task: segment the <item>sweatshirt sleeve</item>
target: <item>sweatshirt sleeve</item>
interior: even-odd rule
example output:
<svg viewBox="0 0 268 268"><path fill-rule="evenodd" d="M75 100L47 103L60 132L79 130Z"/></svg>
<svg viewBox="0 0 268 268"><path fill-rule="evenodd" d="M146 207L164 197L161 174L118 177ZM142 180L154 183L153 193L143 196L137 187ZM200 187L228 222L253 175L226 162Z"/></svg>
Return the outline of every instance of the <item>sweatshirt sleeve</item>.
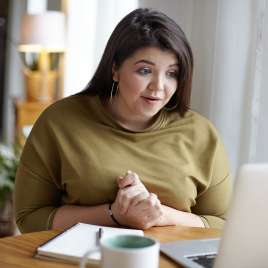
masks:
<svg viewBox="0 0 268 268"><path fill-rule="evenodd" d="M17 171L15 183L15 193L14 197L15 213L16 222L21 232L30 232L46 230L50 229L52 225L54 215L61 202L61 186L59 181L60 175L60 163L55 143L53 137L53 133L49 119L42 115L41 116L36 123L24 147L19 166Z"/></svg>
<svg viewBox="0 0 268 268"><path fill-rule="evenodd" d="M218 134L215 129L215 149L209 151L209 154L212 155L212 159L209 173L205 173L207 177L208 175L206 187L199 193L196 199L196 205L192 208L192 212L200 216L206 228L207 227L217 228L221 229L225 223L227 210L228 210L232 192L232 183L230 173L229 165L229 161L223 144ZM211 146L212 142L209 143Z"/></svg>
<svg viewBox="0 0 268 268"><path fill-rule="evenodd" d="M193 210L193 212L199 215L205 226L205 227L209 227L222 229L226 219L226 214L229 204L231 192L231 187L229 174L220 182L218 184L211 187L203 194L199 196L199 197L196 201L196 205Z"/></svg>

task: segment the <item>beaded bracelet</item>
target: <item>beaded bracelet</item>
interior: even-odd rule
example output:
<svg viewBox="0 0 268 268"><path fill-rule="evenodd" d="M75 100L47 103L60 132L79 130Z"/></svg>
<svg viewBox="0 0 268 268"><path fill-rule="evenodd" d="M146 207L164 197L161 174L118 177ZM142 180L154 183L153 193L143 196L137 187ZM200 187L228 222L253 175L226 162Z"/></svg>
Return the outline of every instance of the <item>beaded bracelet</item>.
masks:
<svg viewBox="0 0 268 268"><path fill-rule="evenodd" d="M116 219L114 216L111 208L112 204L110 202L108 209L109 214L111 218L117 225L121 226L121 225Z"/></svg>

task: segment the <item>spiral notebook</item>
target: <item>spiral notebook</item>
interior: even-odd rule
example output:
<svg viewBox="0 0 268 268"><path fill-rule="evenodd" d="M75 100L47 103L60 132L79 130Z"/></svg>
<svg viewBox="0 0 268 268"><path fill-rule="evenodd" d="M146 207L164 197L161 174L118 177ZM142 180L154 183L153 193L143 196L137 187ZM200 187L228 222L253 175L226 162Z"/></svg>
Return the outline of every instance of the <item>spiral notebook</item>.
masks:
<svg viewBox="0 0 268 268"><path fill-rule="evenodd" d="M80 223L78 223L48 241L37 248L37 252L35 257L48 260L69 262L78 263L81 259L85 252L91 249L94 249L96 244L96 234L99 230L99 228L103 228L103 237L105 237L120 234L130 234L143 236L144 234L142 230L117 228L95 225ZM89 255L88 261L94 263L98 262L100 259L100 252L98 251Z"/></svg>

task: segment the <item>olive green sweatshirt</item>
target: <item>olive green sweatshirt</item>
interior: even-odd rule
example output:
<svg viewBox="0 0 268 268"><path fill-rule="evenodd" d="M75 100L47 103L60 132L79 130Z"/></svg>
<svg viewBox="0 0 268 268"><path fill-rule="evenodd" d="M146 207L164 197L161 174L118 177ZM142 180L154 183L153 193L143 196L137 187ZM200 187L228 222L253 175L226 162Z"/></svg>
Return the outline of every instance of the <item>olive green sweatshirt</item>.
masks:
<svg viewBox="0 0 268 268"><path fill-rule="evenodd" d="M15 190L15 207L17 224L22 232L46 230L51 228L55 212L62 205L94 206L114 201L118 190L116 177L125 174L128 169L137 173L148 190L156 194L163 204L182 211L195 213L200 216L206 227L222 228L230 197L230 174L226 154L222 143L213 125L205 118L193 111L188 111L183 118L176 112L161 111L156 120L150 127L140 132L130 131L118 125L104 108L98 97L82 96L77 95L66 98L55 103L45 110L36 122L24 147L16 177Z"/></svg>

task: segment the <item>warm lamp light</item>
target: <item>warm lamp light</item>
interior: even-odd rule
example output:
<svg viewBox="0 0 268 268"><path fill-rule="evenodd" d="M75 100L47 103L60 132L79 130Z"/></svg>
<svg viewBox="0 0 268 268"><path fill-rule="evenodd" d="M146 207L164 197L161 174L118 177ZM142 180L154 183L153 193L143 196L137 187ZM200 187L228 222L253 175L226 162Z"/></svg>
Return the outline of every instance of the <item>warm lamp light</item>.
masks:
<svg viewBox="0 0 268 268"><path fill-rule="evenodd" d="M28 14L23 17L21 30L20 43L18 48L21 53L22 60L24 65L25 82L27 99L30 101L52 101L55 97L56 87L56 83L59 71L59 64L60 58L65 49L65 20L63 12L50 11L42 14Z"/></svg>

